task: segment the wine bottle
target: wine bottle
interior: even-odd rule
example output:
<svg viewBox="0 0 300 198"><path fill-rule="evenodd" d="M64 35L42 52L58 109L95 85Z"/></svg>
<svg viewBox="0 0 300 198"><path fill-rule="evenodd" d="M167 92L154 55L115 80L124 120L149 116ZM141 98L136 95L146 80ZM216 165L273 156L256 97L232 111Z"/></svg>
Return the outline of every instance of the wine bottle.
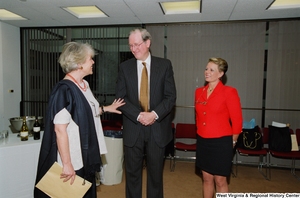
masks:
<svg viewBox="0 0 300 198"><path fill-rule="evenodd" d="M40 132L41 128L39 122L38 121L38 117L36 117L35 122L33 126L33 130L34 140L39 140L40 138Z"/></svg>
<svg viewBox="0 0 300 198"><path fill-rule="evenodd" d="M28 136L29 132L26 122L26 117L23 117L23 122L22 126L20 130L20 133L21 141L26 141L28 140Z"/></svg>

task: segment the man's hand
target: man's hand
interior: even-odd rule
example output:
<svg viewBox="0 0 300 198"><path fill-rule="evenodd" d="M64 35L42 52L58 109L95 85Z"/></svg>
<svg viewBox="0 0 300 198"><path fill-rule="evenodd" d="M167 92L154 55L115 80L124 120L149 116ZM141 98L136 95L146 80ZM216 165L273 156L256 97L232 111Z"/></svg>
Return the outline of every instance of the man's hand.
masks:
<svg viewBox="0 0 300 198"><path fill-rule="evenodd" d="M156 114L153 112L141 112L140 115L139 120L138 120L142 125L147 126L152 125L156 120Z"/></svg>

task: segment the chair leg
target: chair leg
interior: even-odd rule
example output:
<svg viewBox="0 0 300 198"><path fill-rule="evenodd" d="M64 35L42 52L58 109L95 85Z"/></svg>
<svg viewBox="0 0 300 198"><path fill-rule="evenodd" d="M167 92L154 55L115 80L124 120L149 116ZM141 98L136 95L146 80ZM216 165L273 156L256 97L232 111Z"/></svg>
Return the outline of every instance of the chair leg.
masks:
<svg viewBox="0 0 300 198"><path fill-rule="evenodd" d="M292 159L291 172L294 177L299 180L300 180L300 178L296 173L296 166L295 168L296 164L296 160L294 159Z"/></svg>
<svg viewBox="0 0 300 198"><path fill-rule="evenodd" d="M176 153L174 149L173 156L171 156L170 161L170 171L173 172L175 171L175 166L176 160L175 162L176 157Z"/></svg>
<svg viewBox="0 0 300 198"><path fill-rule="evenodd" d="M174 156L170 156L170 171L173 172L174 170L174 164L173 166L174 162Z"/></svg>
<svg viewBox="0 0 300 198"><path fill-rule="evenodd" d="M268 180L271 180L271 169L270 162L270 158L267 157L270 156L270 153L267 153L266 157L267 163L267 168L268 174L267 172L268 178Z"/></svg>
<svg viewBox="0 0 300 198"><path fill-rule="evenodd" d="M233 160L233 164L232 169L233 169L234 165L235 167L235 171L233 170L232 171L232 175L233 177L237 177L238 162L238 153L239 152L235 151L235 157L232 158L236 160Z"/></svg>
<svg viewBox="0 0 300 198"><path fill-rule="evenodd" d="M270 180L270 176L269 171L270 173L269 169L268 156L265 157L266 158L266 162L264 162L264 157L265 156L260 155L259 158L259 162L258 169L259 171L263 176L266 180ZM265 169L265 171L263 171L263 167L266 166Z"/></svg>
<svg viewBox="0 0 300 198"><path fill-rule="evenodd" d="M172 171L173 173L175 170L176 160L176 156L173 157Z"/></svg>
<svg viewBox="0 0 300 198"><path fill-rule="evenodd" d="M271 180L271 155L269 151L267 154L268 159L266 160L268 160L267 163L269 172L268 177L269 175L269 180Z"/></svg>
<svg viewBox="0 0 300 198"><path fill-rule="evenodd" d="M170 158L170 170L172 173L172 160L173 160L171 155Z"/></svg>

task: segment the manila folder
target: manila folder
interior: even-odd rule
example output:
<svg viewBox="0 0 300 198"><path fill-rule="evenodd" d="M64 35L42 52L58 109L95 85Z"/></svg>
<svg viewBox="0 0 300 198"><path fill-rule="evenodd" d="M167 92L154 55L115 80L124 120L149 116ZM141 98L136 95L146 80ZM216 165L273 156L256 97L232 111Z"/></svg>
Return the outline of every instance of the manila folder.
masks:
<svg viewBox="0 0 300 198"><path fill-rule="evenodd" d="M37 182L36 187L52 198L82 198L91 186L90 182L77 175L74 182L71 186L70 181L64 182L63 183L63 179L60 179L60 175L62 171L62 167L56 162L54 162L54 163L51 167L38 183Z"/></svg>

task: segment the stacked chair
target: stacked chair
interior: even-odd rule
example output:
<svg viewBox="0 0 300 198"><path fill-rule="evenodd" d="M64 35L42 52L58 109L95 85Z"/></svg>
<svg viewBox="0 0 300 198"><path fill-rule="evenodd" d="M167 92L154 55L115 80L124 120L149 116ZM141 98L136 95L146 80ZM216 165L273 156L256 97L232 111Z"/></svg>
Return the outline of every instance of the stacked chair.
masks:
<svg viewBox="0 0 300 198"><path fill-rule="evenodd" d="M270 154L269 159L270 162L271 156L275 158L290 159L291 161L291 174L295 177L300 180L300 178L297 174L296 176L296 160L300 160L300 153L299 148L295 150L281 151L277 149L270 147L269 150ZM300 129L296 129L296 140L298 145L300 145ZM288 130L290 134L294 134L293 130L292 129L288 129ZM283 140L282 138L277 141L283 143ZM270 130L267 128L265 128L265 131ZM271 131L268 132L271 133ZM270 145L270 142L269 143Z"/></svg>
<svg viewBox="0 0 300 198"><path fill-rule="evenodd" d="M268 156L269 154L267 146L268 142L268 132L267 130L262 133L261 129L257 126L255 128L251 129L243 129L243 131L239 136L238 142L236 146L236 150L235 161L236 169L234 174L232 175L237 176L238 172L238 153L240 156L251 157L259 157L258 160L257 167L258 165L258 171L262 174L265 179L270 180L270 171L269 160L270 158ZM248 136L249 133L254 134L253 136L254 138L250 140Z"/></svg>
<svg viewBox="0 0 300 198"><path fill-rule="evenodd" d="M187 152L191 151L195 152L196 150L196 126L195 124L183 123L177 123L175 128L174 143L174 154L175 155L171 156L170 164L170 168L172 172L175 170L176 160L176 158L183 158L192 159L196 159L196 157L189 157L177 156L179 155L175 152L179 150L182 151ZM186 142L190 141L194 143L188 143ZM189 140L188 141L184 141L187 140Z"/></svg>

